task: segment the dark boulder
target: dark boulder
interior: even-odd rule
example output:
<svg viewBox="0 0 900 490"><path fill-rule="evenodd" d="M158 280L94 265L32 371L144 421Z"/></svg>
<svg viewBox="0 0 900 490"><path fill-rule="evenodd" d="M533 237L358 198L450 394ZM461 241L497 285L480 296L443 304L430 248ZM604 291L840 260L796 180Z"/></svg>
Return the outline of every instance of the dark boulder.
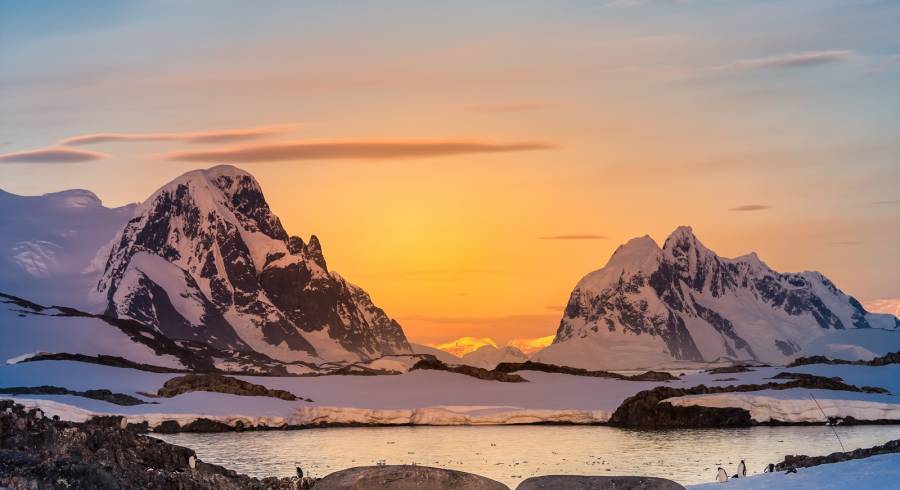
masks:
<svg viewBox="0 0 900 490"><path fill-rule="evenodd" d="M314 486L314 490L368 490L372 489L389 490L509 490L507 486L497 481L473 474L452 470L424 466L404 465L384 465L380 466L358 467L342 470L325 476Z"/></svg>
<svg viewBox="0 0 900 490"><path fill-rule="evenodd" d="M683 486L673 481L660 478L632 476L589 476L567 475L548 475L546 476L532 477L525 480L518 485L516 490L558 490L562 489L569 490L684 490Z"/></svg>

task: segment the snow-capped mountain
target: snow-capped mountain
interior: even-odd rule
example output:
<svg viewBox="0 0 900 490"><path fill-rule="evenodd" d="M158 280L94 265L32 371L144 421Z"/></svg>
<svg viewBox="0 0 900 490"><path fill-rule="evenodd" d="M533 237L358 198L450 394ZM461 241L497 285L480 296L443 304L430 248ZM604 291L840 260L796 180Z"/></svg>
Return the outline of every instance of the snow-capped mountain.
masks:
<svg viewBox="0 0 900 490"><path fill-rule="evenodd" d="M515 347L509 345L498 348L491 345L485 345L476 350L465 355L461 359L461 363L486 369L492 369L500 363L505 362L519 363L528 360L528 356Z"/></svg>
<svg viewBox="0 0 900 490"><path fill-rule="evenodd" d="M314 360L357 360L412 352L401 327L372 302L368 294L333 271L329 271L318 239L313 235L308 243L296 236L289 236L266 202L259 184L249 173L231 166L221 166L189 172L165 185L137 207L132 218L112 240L96 290L106 298L108 316L133 319L152 326L170 338L205 342L219 349L253 350L283 361Z"/></svg>
<svg viewBox="0 0 900 490"><path fill-rule="evenodd" d="M863 306L869 311L875 313L879 313L890 314L900 318L900 298L888 298L886 299L881 299L871 300L863 302Z"/></svg>
<svg viewBox="0 0 900 490"><path fill-rule="evenodd" d="M721 359L752 360L769 363L785 363L809 344L833 331L876 328L894 330L900 323L894 316L869 313L856 299L844 293L819 272L780 273L771 269L753 253L733 259L720 257L703 245L688 227L680 227L667 238L662 248L648 236L633 239L617 249L606 266L585 276L577 285L571 295L553 343L533 357L535 361L597 369L622 369L648 367L679 361L709 362Z"/></svg>
<svg viewBox="0 0 900 490"><path fill-rule="evenodd" d="M109 209L90 191L77 189L35 196L21 196L0 190L0 291L16 293L46 303L85 307L88 303L88 292L100 273L90 265L99 249L108 243L110 239L133 215L135 204Z"/></svg>

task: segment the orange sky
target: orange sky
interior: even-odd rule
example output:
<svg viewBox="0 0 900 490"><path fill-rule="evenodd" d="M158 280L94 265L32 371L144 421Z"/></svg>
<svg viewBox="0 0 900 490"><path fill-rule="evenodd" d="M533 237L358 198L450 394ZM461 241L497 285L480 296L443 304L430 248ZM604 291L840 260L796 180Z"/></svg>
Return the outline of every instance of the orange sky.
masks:
<svg viewBox="0 0 900 490"><path fill-rule="evenodd" d="M900 115L899 6L847 10L834 0L790 2L601 2L590 5L531 2L423 5L400 2L387 7L287 4L263 10L246 3L222 4L212 17L197 4L124 3L92 13L90 4L15 12L16 25L0 25L3 82L0 86L0 188L24 195L77 187L92 189L110 206L140 200L177 175L197 167L232 162L254 174L289 233L320 237L329 266L368 290L377 304L400 321L411 340L435 345L465 336L491 338L498 344L553 335L572 287L584 274L602 266L619 243L647 233L660 242L678 225L691 225L707 246L728 257L755 251L772 267L787 271L818 269L859 299L900 296L900 201L897 196Z"/></svg>

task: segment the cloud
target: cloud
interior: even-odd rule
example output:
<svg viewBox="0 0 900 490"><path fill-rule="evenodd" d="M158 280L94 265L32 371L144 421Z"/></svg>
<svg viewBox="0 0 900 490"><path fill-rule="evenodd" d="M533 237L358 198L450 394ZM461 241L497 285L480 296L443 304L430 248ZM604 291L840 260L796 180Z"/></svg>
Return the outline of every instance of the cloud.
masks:
<svg viewBox="0 0 900 490"><path fill-rule="evenodd" d="M891 205L900 204L900 200L884 200L880 201L876 201L872 204L879 205Z"/></svg>
<svg viewBox="0 0 900 490"><path fill-rule="evenodd" d="M542 102L519 102L517 103L510 103L490 104L471 106L470 110L474 112L491 113L500 113L521 112L538 110L548 108L550 104Z"/></svg>
<svg viewBox="0 0 900 490"><path fill-rule="evenodd" d="M432 140L434 141L349 141L327 142L296 142L276 143L206 151L185 151L169 153L165 155L169 160L195 162L220 162L243 163L302 160L345 159L391 159L447 156L467 154L525 151L553 149L553 145L535 142L496 143L469 141Z"/></svg>
<svg viewBox="0 0 900 490"><path fill-rule="evenodd" d="M433 344L429 346L443 350L459 357L461 357L478 349L487 345L497 347L496 343L493 339L485 337L481 338L470 337L466 336L449 342L438 344Z"/></svg>
<svg viewBox="0 0 900 490"><path fill-rule="evenodd" d="M555 311L564 311L566 307L565 305L550 305L544 307L548 310Z"/></svg>
<svg viewBox="0 0 900 490"><path fill-rule="evenodd" d="M756 58L739 60L729 64L719 67L719 69L730 70L775 69L785 69L794 68L811 67L829 63L838 62L847 60L854 52L847 50L830 50L828 51L811 51L799 53L791 53L767 57Z"/></svg>
<svg viewBox="0 0 900 490"><path fill-rule="evenodd" d="M509 341L507 345L515 347L524 353L529 354L538 351L551 344L555 338L555 335L549 335L549 336L527 339L514 339Z"/></svg>
<svg viewBox="0 0 900 490"><path fill-rule="evenodd" d="M189 143L223 143L252 140L286 132L295 129L297 125L270 125L250 128L189 132L159 132L137 133L120 133L114 132L79 135L61 140L60 144L66 146L74 146L115 142L175 141Z"/></svg>
<svg viewBox="0 0 900 490"><path fill-rule="evenodd" d="M689 0L609 0L603 5L610 7L635 7L654 6L677 5L687 4Z"/></svg>
<svg viewBox="0 0 900 490"><path fill-rule="evenodd" d="M603 235L591 234L564 234L562 235L541 236L537 238L544 240L595 240L606 239L607 237Z"/></svg>
<svg viewBox="0 0 900 490"><path fill-rule="evenodd" d="M767 205L755 204L750 204L748 205L742 205L735 207L729 209L729 211L758 211L763 210L772 209L772 206Z"/></svg>
<svg viewBox="0 0 900 490"><path fill-rule="evenodd" d="M861 243L862 242L856 241L833 241L832 244L837 245L857 245Z"/></svg>
<svg viewBox="0 0 900 490"><path fill-rule="evenodd" d="M102 153L68 148L60 148L53 147L43 149L0 154L0 163L38 163L57 164L76 163L92 161L106 158L108 155Z"/></svg>

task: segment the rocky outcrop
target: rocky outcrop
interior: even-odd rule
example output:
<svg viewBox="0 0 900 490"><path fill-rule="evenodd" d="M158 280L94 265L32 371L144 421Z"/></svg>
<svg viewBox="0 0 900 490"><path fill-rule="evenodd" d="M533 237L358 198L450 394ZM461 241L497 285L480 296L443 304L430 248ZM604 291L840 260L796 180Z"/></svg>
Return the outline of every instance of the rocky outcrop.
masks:
<svg viewBox="0 0 900 490"><path fill-rule="evenodd" d="M196 391L200 391L224 393L242 396L267 396L289 401L294 401L301 399L292 393L284 390L270 389L262 385L252 383L235 378L216 374L190 374L170 379L157 392L157 396L169 398L185 393Z"/></svg>
<svg viewBox="0 0 900 490"><path fill-rule="evenodd" d="M108 417L96 418L84 423L62 422L45 418L39 410L27 411L10 401L0 401L0 486L12 489L49 489L64 488L102 490L121 490L137 488L152 490L166 490L174 488L189 490L211 489L236 490L253 489L292 490L301 486L296 478L273 478L257 479L238 474L225 468L200 461L193 450L174 445L121 428L122 417Z"/></svg>
<svg viewBox="0 0 900 490"><path fill-rule="evenodd" d="M900 351L886 354L887 355L876 357L867 361L852 361L840 359L832 359L821 355L797 358L786 367L795 367L804 365L817 364L848 365L877 366L882 366L892 364L900 364Z"/></svg>
<svg viewBox="0 0 900 490"><path fill-rule="evenodd" d="M419 370L438 370L461 374L473 377L480 379L504 382L528 382L525 378L515 374L510 374L500 371L491 371L481 368L463 365L448 365L433 357L430 356L419 361L409 369L410 371Z"/></svg>
<svg viewBox="0 0 900 490"><path fill-rule="evenodd" d="M601 370L590 370L531 361L524 361L526 362L514 363L505 362L498 365L492 370L496 372L509 373L525 370L574 375L579 376L608 378L615 379L635 381L671 381L679 379L666 372L650 371L636 375L624 375L617 373Z"/></svg>
<svg viewBox="0 0 900 490"><path fill-rule="evenodd" d="M801 468L865 458L883 454L896 453L900 452L900 440L894 440L881 445L868 448L862 448L847 452L838 452L825 456L787 455L782 462L775 464L776 471L783 471L792 468Z"/></svg>
<svg viewBox="0 0 900 490"><path fill-rule="evenodd" d="M70 395L99 400L122 406L131 406L145 404L146 402L130 395L119 393L115 393L106 389L97 389L82 391L76 391L61 387L43 385L35 387L8 387L0 388L0 394L15 395Z"/></svg>
<svg viewBox="0 0 900 490"><path fill-rule="evenodd" d="M515 490L557 490L561 489L572 490L684 490L683 486L673 481L661 478L633 476L590 476L568 475L550 475L546 476L532 477L522 481Z"/></svg>
<svg viewBox="0 0 900 490"><path fill-rule="evenodd" d="M782 377L793 380L783 383L775 383L720 386L708 387L704 385L688 388L658 387L640 392L622 402L610 418L609 424L614 426L652 428L709 427L745 427L756 425L748 411L740 408L720 408L695 405L687 406L676 406L662 400L692 395L738 392L751 392L763 390L783 390L799 388L833 390L874 393L887 393L883 388L862 387L846 384L839 378L829 378L811 375L801 375L792 377L792 373Z"/></svg>
<svg viewBox="0 0 900 490"><path fill-rule="evenodd" d="M406 465L382 465L376 466L350 468L329 474L316 483L315 490L367 490L371 489L394 490L509 490L507 486L499 482L478 475L452 470L424 466Z"/></svg>

